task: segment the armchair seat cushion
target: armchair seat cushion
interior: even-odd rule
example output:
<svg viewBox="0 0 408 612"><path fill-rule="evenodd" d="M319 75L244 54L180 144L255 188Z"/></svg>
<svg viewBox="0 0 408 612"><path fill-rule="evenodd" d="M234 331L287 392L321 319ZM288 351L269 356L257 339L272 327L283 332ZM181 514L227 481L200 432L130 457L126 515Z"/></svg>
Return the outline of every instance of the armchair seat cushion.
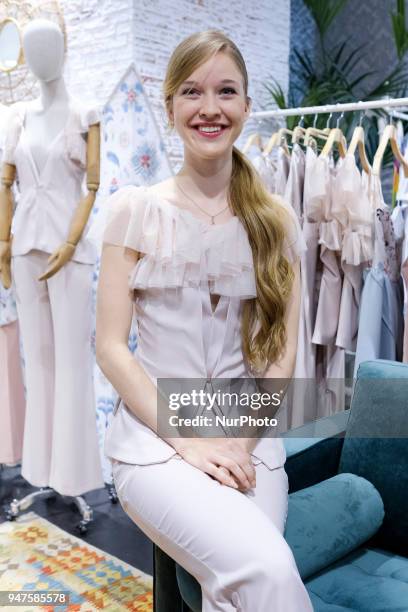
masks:
<svg viewBox="0 0 408 612"><path fill-rule="evenodd" d="M408 558L392 554L380 549L373 549L361 547L309 579L305 583L312 601L315 612L343 612L360 611L381 612L405 612L408 608Z"/></svg>

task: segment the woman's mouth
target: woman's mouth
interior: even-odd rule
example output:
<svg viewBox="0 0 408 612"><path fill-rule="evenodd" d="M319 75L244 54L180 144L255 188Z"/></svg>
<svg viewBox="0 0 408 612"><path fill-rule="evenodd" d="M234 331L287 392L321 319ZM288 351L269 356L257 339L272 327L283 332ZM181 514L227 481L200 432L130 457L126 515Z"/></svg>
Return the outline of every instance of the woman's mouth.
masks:
<svg viewBox="0 0 408 612"><path fill-rule="evenodd" d="M218 137L226 130L228 126L222 125L216 125L210 126L198 125L193 127L199 134L201 136L208 139L214 139Z"/></svg>

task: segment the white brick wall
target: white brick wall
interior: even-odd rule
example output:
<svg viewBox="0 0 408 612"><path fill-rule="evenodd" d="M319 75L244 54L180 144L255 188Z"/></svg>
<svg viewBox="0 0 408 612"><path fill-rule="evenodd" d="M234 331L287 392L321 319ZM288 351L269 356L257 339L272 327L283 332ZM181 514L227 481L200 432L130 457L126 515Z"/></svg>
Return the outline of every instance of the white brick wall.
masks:
<svg viewBox="0 0 408 612"><path fill-rule="evenodd" d="M182 154L182 148L178 138L167 133L164 126L165 118L161 95L161 84L170 52L180 40L193 32L214 27L222 29L237 43L246 60L250 81L250 94L253 99L253 110L259 110L269 104L269 97L263 85L272 74L287 91L288 84L288 62L290 38L290 0L259 0L255 3L244 0L128 0L62 0L61 5L63 9L67 28L68 50L66 66L66 78L70 89L75 96L87 101L94 101L102 105L132 60L134 60L144 83L171 159L177 164ZM246 132L253 130L253 123L247 122ZM271 128L265 125L266 133Z"/></svg>

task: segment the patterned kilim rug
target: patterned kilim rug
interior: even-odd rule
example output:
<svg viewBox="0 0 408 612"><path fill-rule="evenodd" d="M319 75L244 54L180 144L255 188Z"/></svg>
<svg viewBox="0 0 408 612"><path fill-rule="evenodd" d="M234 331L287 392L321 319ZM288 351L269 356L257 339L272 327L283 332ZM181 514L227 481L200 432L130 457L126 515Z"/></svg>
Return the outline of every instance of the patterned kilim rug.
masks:
<svg viewBox="0 0 408 612"><path fill-rule="evenodd" d="M15 522L0 523L0 591L28 591L69 592L70 600L68 605L25 605L21 607L1 606L0 609L12 612L89 612L101 610L108 612L151 612L153 608L152 587L152 577L139 571L133 567L53 525L48 521L31 512L22 516Z"/></svg>

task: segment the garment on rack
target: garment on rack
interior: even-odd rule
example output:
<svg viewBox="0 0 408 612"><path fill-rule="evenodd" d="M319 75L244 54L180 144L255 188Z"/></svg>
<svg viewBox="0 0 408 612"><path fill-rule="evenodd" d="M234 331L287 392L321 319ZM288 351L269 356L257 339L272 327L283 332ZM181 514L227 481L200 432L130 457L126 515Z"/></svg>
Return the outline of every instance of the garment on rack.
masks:
<svg viewBox="0 0 408 612"><path fill-rule="evenodd" d="M318 224L310 221L308 217L311 186L313 179L313 167L316 159L316 155L312 148L308 147L304 157L299 153L292 158L288 183L285 193L285 199L289 204L294 202L296 208L304 213L301 219L302 230L306 245L306 249L301 255L300 262L301 284L301 297L296 360L292 384L288 392L285 404L286 410L282 411L280 421L280 431L282 432L315 420L317 415L316 358L316 345L312 343L312 338L316 307L315 291L316 273L316 267L318 252ZM299 170L295 166L297 161L300 165Z"/></svg>
<svg viewBox="0 0 408 612"><path fill-rule="evenodd" d="M252 145L246 155L254 166L268 191L271 193L275 193L275 185L277 169L277 165L272 156L263 154L257 146Z"/></svg>
<svg viewBox="0 0 408 612"><path fill-rule="evenodd" d="M340 266L340 256L342 239L341 234L341 226L332 213L333 185L335 179L336 171L330 158L318 156L315 162L313 170L313 181L311 181L311 191L309 203L309 218L319 224L319 231L320 259L322 266L322 272L316 317L312 341L316 344L323 345L329 345L335 341L340 307L342 280Z"/></svg>
<svg viewBox="0 0 408 612"><path fill-rule="evenodd" d="M284 196L289 174L291 157L285 151L283 147L276 147L268 154L263 154L256 145L252 145L247 152L246 155L252 163L260 176L266 188L270 193Z"/></svg>
<svg viewBox="0 0 408 612"><path fill-rule="evenodd" d="M335 345L350 351L355 351L358 331L358 317L362 284L363 270L372 259L373 249L373 241L372 230L374 219L370 201L368 195L367 175L362 176L357 166L354 155L347 155L339 166L333 183L332 200L332 213L341 226L342 241L341 262L343 277L340 306Z"/></svg>
<svg viewBox="0 0 408 612"><path fill-rule="evenodd" d="M375 210L374 225L374 254L372 267L366 270L361 300L354 375L355 378L360 363L365 360L378 359L401 360L403 330L402 329L403 291L397 245L391 218L391 209L384 201L379 177L374 175L371 177L369 193L373 209Z"/></svg>
<svg viewBox="0 0 408 612"><path fill-rule="evenodd" d="M25 361L27 398L22 463L22 474L31 484L41 487L51 487L61 494L75 496L103 486L103 482L97 438L92 366L91 334L93 265L96 255L93 246L84 235L79 242L72 259L48 280L39 283L38 278L46 269L49 254L66 241L72 216L84 192L83 187L86 164L86 142L82 135L99 119L96 111L83 111L75 104L71 105L65 127L56 136L48 150L45 165L39 170L32 153L25 127L26 104L17 104L5 141L4 160L16 166L20 195L13 221L12 271L15 284L17 308Z"/></svg>
<svg viewBox="0 0 408 612"><path fill-rule="evenodd" d="M398 253L400 257L401 265L401 273L404 284L404 326L403 349L403 362L408 363L408 200L399 202L393 210L391 216L396 236L398 247Z"/></svg>
<svg viewBox="0 0 408 612"><path fill-rule="evenodd" d="M276 160L277 169L275 179L275 189L274 193L276 193L279 195L284 196L290 168L290 156L283 147L279 146L276 150L277 162ZM274 154L272 151L272 155Z"/></svg>
<svg viewBox="0 0 408 612"><path fill-rule="evenodd" d="M335 166L332 158L318 156L315 161L312 171L308 208L308 218L319 225L319 253L320 275L317 269L316 277L319 284L315 287L318 295L312 342L317 345L316 352L316 381L318 389L318 417L328 416L344 408L344 384L345 362L344 350L335 345L340 309L342 282L342 272L340 264L340 255L342 244L341 225L333 214L333 186L341 161Z"/></svg>
<svg viewBox="0 0 408 612"><path fill-rule="evenodd" d="M284 200L291 205L300 221L303 219L304 181L305 177L305 154L299 144L295 143L292 150L289 170L284 195Z"/></svg>

